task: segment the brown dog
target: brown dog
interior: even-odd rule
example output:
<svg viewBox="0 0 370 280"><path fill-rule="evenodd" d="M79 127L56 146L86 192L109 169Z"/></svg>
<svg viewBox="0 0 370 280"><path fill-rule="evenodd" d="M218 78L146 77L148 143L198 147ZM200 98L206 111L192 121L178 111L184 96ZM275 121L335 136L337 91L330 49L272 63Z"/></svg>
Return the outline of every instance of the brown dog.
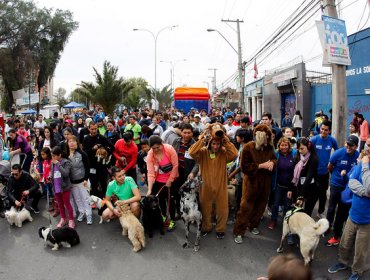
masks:
<svg viewBox="0 0 370 280"><path fill-rule="evenodd" d="M145 247L145 243L144 228L140 222L131 211L129 204L123 202L119 200L114 203L119 209L121 213L121 217L119 217L119 220L123 229L121 234L124 236L128 235L128 239L129 238L133 245L133 252L137 252Z"/></svg>
<svg viewBox="0 0 370 280"><path fill-rule="evenodd" d="M97 149L96 153L97 161L100 162L101 160L103 165L107 165L110 161L111 159L111 155L109 155L107 151L104 147L101 147Z"/></svg>

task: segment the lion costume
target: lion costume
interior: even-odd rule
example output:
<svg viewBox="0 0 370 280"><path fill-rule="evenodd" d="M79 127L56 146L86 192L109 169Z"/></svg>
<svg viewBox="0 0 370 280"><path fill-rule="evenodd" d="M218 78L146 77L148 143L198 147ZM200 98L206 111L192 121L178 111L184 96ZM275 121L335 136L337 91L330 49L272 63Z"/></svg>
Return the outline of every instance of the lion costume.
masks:
<svg viewBox="0 0 370 280"><path fill-rule="evenodd" d="M234 226L234 235L244 235L248 226L250 229L257 228L266 207L271 189L271 185L272 171L259 168L260 164L270 161L273 162L275 169L277 159L275 155L272 138L272 132L266 125L260 124L255 128L253 133L255 140L246 144L243 149L240 167L245 176L243 178L242 198L241 203Z"/></svg>
<svg viewBox="0 0 370 280"><path fill-rule="evenodd" d="M189 152L190 155L199 165L203 183L200 189L200 201L202 214L203 218L202 223L202 231L206 232L211 231L212 227L211 221L212 213L212 204L215 203L216 207L217 224L216 225L216 232L224 233L226 229L228 214L228 203L227 180L227 176L226 165L237 157L237 150L223 131L221 126L216 124L208 126L205 132L201 135L196 143L190 147ZM220 140L222 144L221 150L216 153L212 153L210 147L212 140Z"/></svg>

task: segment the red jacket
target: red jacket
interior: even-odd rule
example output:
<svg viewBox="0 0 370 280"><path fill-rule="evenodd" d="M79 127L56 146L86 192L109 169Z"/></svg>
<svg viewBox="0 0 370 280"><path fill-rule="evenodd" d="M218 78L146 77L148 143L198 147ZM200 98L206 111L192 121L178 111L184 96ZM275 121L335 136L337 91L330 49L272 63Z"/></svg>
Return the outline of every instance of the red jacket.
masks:
<svg viewBox="0 0 370 280"><path fill-rule="evenodd" d="M124 141L124 139L120 139L115 143L115 148L113 154L117 161L116 162L116 166L123 168L125 172L136 167L136 163L138 154L138 148L136 144L132 140L130 145L127 145ZM126 164L120 160L122 156L126 159Z"/></svg>

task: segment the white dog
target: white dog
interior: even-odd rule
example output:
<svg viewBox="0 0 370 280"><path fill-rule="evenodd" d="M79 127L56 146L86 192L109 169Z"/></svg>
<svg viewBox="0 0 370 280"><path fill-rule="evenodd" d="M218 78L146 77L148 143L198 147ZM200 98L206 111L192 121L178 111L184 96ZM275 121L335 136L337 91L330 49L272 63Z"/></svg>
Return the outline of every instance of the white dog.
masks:
<svg viewBox="0 0 370 280"><path fill-rule="evenodd" d="M315 251L319 242L320 236L327 231L329 227L329 223L327 219L320 219L317 223L309 216L303 212L298 212L294 213L289 216L288 212L284 220L282 237L280 245L277 251L279 253L283 251L283 243L286 236L290 233L299 235L300 241L300 250L304 260L306 266L313 260Z"/></svg>
<svg viewBox="0 0 370 280"><path fill-rule="evenodd" d="M32 222L33 220L30 213L25 207L20 211L16 210L17 209L13 206L11 209L5 212L5 216L7 220L10 225L14 225L13 224L18 227L22 227L22 223L26 220Z"/></svg>
<svg viewBox="0 0 370 280"><path fill-rule="evenodd" d="M103 222L102 214L107 207L105 202L105 198L104 200L96 196L92 195L90 197L90 204L91 206L95 205L98 210L98 214L100 217L99 225L100 224L104 223ZM110 222L110 220L107 220L107 222Z"/></svg>

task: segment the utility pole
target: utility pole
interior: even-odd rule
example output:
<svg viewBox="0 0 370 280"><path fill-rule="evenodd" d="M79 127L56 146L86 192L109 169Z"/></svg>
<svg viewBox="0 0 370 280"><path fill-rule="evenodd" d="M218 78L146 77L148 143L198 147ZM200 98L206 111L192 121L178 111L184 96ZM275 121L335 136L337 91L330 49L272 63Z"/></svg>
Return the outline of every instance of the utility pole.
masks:
<svg viewBox="0 0 370 280"><path fill-rule="evenodd" d="M220 21L225 22L236 22L237 26L238 49L238 69L239 85L239 89L236 90L239 91L239 98L240 106L244 112L244 77L243 79L244 74L244 70L242 62L242 53L241 46L240 27L240 23L243 23L244 21L238 19L234 20L223 20L223 19Z"/></svg>
<svg viewBox="0 0 370 280"><path fill-rule="evenodd" d="M207 70L213 71L212 86L212 93L213 97L215 95L217 91L216 82L216 73L217 69L215 68L210 68Z"/></svg>
<svg viewBox="0 0 370 280"><path fill-rule="evenodd" d="M337 140L339 146L344 146L345 142L345 136L347 116L347 103L346 80L346 66L336 64L332 64L332 128L332 134ZM334 18L338 18L338 16L334 0L324 0L324 5L325 11L327 15Z"/></svg>

